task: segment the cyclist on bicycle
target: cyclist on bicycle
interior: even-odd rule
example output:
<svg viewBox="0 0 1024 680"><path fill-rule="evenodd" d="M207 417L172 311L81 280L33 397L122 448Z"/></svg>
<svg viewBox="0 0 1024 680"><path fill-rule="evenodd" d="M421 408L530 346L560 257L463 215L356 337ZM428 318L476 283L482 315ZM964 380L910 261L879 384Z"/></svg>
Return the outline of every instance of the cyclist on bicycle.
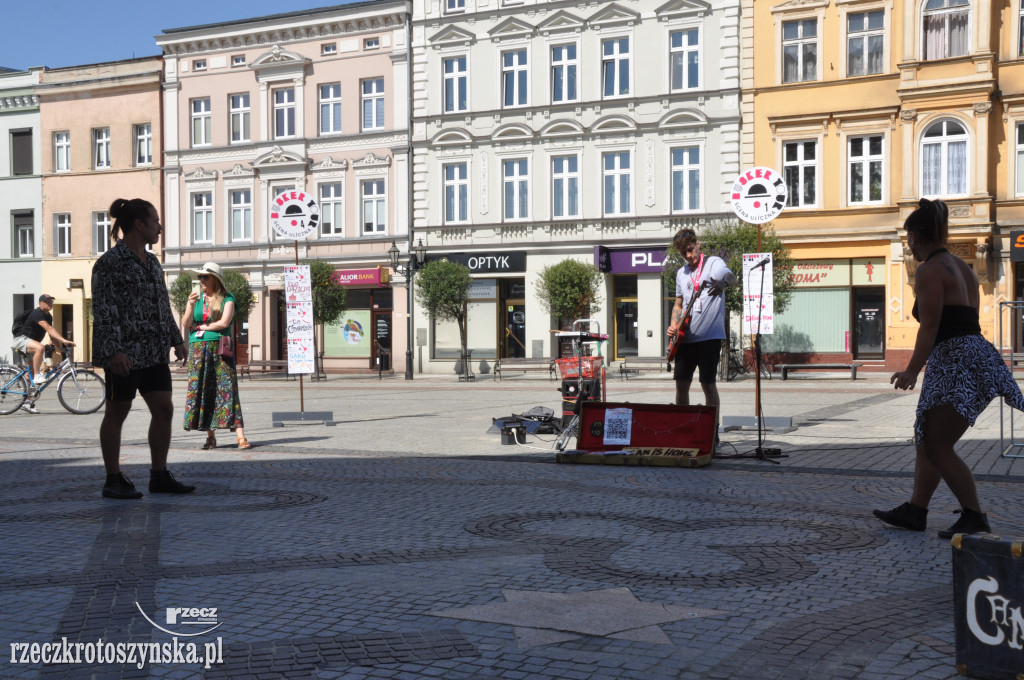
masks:
<svg viewBox="0 0 1024 680"><path fill-rule="evenodd" d="M29 313L19 333L15 335L12 345L13 352L20 352L31 355L32 373L32 386L38 385L45 382L45 376L42 370L45 348L42 342L47 335L57 347L74 346L74 343L66 339L52 327L53 319L51 312L53 308L54 297L47 294L41 294L38 299L39 306Z"/></svg>

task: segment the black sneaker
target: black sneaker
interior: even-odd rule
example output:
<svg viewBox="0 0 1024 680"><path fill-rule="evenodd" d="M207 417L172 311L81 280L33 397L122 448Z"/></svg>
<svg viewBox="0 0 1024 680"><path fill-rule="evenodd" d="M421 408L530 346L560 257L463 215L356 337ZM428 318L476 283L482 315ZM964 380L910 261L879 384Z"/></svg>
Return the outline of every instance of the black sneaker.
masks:
<svg viewBox="0 0 1024 680"><path fill-rule="evenodd" d="M907 502L890 511L873 510L873 515L890 525L915 531L924 531L926 527L926 519L928 510Z"/></svg>
<svg viewBox="0 0 1024 680"><path fill-rule="evenodd" d="M149 485L149 492L154 493L185 494L190 493L195 490L195 486L182 484L176 480L168 470L164 469L159 471L151 470L151 475Z"/></svg>
<svg viewBox="0 0 1024 680"><path fill-rule="evenodd" d="M120 499L138 499L143 497L143 493L139 492L129 479L121 473L107 474L107 479L102 491L102 496L107 498Z"/></svg>
<svg viewBox="0 0 1024 680"><path fill-rule="evenodd" d="M938 532L938 537L946 539L952 538L956 534L992 533L987 519L987 515L983 513L964 508L954 512L961 513L960 517L948 530L942 530Z"/></svg>

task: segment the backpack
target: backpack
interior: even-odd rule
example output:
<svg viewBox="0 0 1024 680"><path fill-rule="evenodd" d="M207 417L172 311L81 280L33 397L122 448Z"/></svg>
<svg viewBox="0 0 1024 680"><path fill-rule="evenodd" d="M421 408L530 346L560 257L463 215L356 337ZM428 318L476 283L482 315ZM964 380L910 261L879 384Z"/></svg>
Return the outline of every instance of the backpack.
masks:
<svg viewBox="0 0 1024 680"><path fill-rule="evenodd" d="M14 319L11 331L12 335L15 337L22 335L22 330L26 322L29 315L33 310L29 309L18 314Z"/></svg>

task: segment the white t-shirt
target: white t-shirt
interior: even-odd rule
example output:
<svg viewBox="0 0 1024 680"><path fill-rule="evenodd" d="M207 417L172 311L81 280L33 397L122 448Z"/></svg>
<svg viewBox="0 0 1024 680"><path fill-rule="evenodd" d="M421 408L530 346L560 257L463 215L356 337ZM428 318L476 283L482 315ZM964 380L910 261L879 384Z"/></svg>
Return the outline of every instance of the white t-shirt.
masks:
<svg viewBox="0 0 1024 680"><path fill-rule="evenodd" d="M724 321L725 317L725 293L713 296L706 288L694 304L691 314L690 333L683 339L684 343L726 338ZM678 270L676 278L676 297L682 297L684 311L691 298L696 287L711 278L721 282L730 271L724 260L716 256L704 255L701 265L692 270L688 264Z"/></svg>

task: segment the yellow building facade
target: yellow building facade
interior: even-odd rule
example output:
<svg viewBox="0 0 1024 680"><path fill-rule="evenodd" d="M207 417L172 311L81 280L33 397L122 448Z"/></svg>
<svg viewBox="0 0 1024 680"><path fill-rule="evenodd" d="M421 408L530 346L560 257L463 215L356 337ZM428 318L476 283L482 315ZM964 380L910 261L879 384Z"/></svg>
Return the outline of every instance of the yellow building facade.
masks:
<svg viewBox="0 0 1024 680"><path fill-rule="evenodd" d="M971 265L980 279L982 332L999 347L998 328L1009 328L1009 312L998 303L1021 298L1021 287L1009 259L1010 232L1024 224L1024 64L1021 27L1024 20L1020 3L967 0L790 0L744 0L742 15L743 165L773 167L785 177L788 190L787 207L771 225L797 261L791 276L796 288L789 308L775 317L775 334L765 342L766 350L812 362L857 360L876 370L901 370L909 359L918 326L912 317L914 263L901 225L922 197L943 199L950 208L950 249Z"/></svg>

